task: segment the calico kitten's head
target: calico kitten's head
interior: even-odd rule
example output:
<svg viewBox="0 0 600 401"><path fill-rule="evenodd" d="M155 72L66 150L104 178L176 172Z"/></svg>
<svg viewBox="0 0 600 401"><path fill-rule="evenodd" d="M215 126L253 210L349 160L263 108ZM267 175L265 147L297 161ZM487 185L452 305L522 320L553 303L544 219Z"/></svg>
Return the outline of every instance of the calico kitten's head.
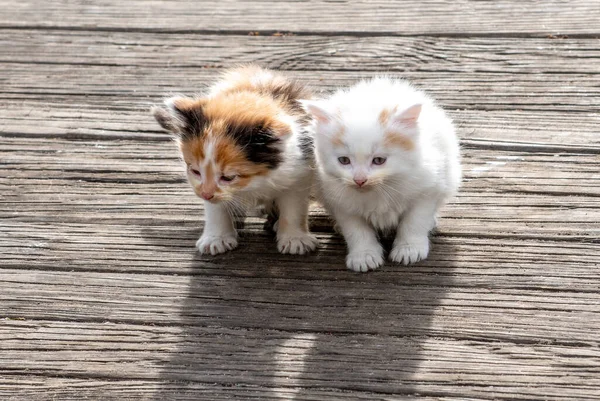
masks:
<svg viewBox="0 0 600 401"><path fill-rule="evenodd" d="M380 186L388 180L392 180L409 173L411 168L415 163L416 152L414 151L419 131L419 121L422 105L417 103L407 107L394 106L381 109L369 108L368 104L357 107L338 107L327 101L301 101L306 110L312 115L316 133L315 137L316 153L320 170L322 174L342 181L350 187L362 192Z"/></svg>
<svg viewBox="0 0 600 401"><path fill-rule="evenodd" d="M227 201L238 191L253 189L261 179L282 162L282 150L281 141L291 133L291 126L281 117L278 105L269 98L250 92L236 92L205 98L175 97L165 100L165 107L155 108L153 112L155 118L160 125L177 136L183 158L187 165L188 178L197 195L210 202Z"/></svg>

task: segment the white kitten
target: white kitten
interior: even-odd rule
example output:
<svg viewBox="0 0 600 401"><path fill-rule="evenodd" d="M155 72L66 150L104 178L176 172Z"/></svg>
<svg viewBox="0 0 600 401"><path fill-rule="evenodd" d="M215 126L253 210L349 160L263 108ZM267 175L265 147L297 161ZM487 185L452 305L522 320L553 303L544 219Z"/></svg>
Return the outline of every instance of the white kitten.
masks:
<svg viewBox="0 0 600 401"><path fill-rule="evenodd" d="M429 250L428 233L435 227L437 210L457 191L461 177L459 147L452 121L427 95L403 81L386 78L377 78L361 82L347 90L340 90L327 99L315 101L303 101L304 106L313 117L314 125L319 194L322 202L335 219L348 245L349 251L346 261L348 269L363 272L380 266L384 263L383 250L376 233L396 230L396 237L389 257L392 261L405 264L414 263L427 257Z"/></svg>

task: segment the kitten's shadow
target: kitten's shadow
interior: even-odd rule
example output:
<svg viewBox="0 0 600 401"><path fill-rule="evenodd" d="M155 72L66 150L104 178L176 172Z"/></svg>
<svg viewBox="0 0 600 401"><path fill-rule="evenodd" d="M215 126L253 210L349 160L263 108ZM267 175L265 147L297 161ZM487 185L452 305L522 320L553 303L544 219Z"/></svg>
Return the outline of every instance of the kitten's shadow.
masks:
<svg viewBox="0 0 600 401"><path fill-rule="evenodd" d="M453 246L442 236L435 236L429 260L410 267L395 266L389 263L376 273L358 274L347 271L344 266L345 248L342 238L332 232L331 224L326 219L316 218L311 226L322 242L319 252L306 256L279 255L270 233L258 229L260 222L247 223L241 233L240 248L227 254L214 257L198 256L193 247L201 229L180 228L176 229L154 228L143 232L146 240L164 245L166 236L179 247L184 242L190 247L185 249L190 257L185 267L190 275L189 291L180 313L182 333L178 334L178 343L163 368L160 379L161 387L154 399L223 399L306 398L323 399L344 391L351 397L414 393L413 380L422 362L423 340L437 333L431 331L432 316L452 284Z"/></svg>

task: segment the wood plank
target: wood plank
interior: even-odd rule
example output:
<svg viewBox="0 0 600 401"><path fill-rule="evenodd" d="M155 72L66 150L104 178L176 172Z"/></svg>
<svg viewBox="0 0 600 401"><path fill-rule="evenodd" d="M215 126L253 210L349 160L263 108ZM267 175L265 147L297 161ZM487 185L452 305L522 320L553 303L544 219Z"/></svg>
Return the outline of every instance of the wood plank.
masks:
<svg viewBox="0 0 600 401"><path fill-rule="evenodd" d="M416 71L407 73L402 76L428 91L445 106L450 109L494 110L561 111L584 113L597 112L598 108L596 99L600 93L599 87L600 75L574 74L565 75L557 74L526 74L518 75L507 73L464 72L459 74L442 71L434 73ZM176 70L168 75L164 68L146 67L95 66L6 64L3 68L6 74L0 94L4 97L14 95L24 99L43 96L67 96L81 98L87 96L108 96L121 101L144 100L147 108L168 93L182 93L193 94L202 90L218 76L219 72L211 69L201 69L197 71ZM294 71L291 76L299 79L319 91L327 92L354 83L359 79L379 75L374 72L342 72L322 71L316 74L311 71ZM61 77L57 80L40 80L39 76Z"/></svg>
<svg viewBox="0 0 600 401"><path fill-rule="evenodd" d="M217 257L199 257L192 246L200 233L197 222L186 221L173 224L159 220L154 226L133 224L125 225L79 224L27 224L16 222L1 226L7 237L0 243L3 254L3 267L15 269L57 270L64 271L123 272L142 274L212 275L238 277L268 277L309 280L315 278L340 281L360 282L362 277L343 274L345 247L341 238L325 233L317 233L323 243L317 254L300 258L282 256L277 253L271 237L255 225L242 231L243 239L240 251ZM392 265L384 266L377 274L382 281L402 279L405 284L435 284L435 277L428 277L432 270L443 277L462 274L461 285L468 288L495 288L521 290L536 289L552 291L564 288L575 288L581 292L595 292L600 249L599 245L573 242L504 239L500 242L482 238L449 237L439 233L433 240L432 253L426 262L408 268ZM242 255L252 255L253 260L247 262ZM160 253L160 263L156 262L156 252ZM26 225L28 230L17 230Z"/></svg>
<svg viewBox="0 0 600 401"><path fill-rule="evenodd" d="M260 329L307 333L328 333L341 336L443 337L463 340L512 342L518 344L553 344L593 349L599 347L595 329L600 323L598 307L599 293L570 291L564 288L560 291L462 288L453 284L460 282L461 275L434 278L430 284L404 284L398 276L386 283L377 274L365 275L360 283L351 284L332 280L318 280L318 271L312 280L295 280L266 277L229 277L210 275L198 275L191 278L171 275L110 274L91 272L2 270L7 285L0 298L7 309L5 316L10 319L49 320L72 322L105 322L163 326L198 327Z"/></svg>
<svg viewBox="0 0 600 401"><path fill-rule="evenodd" d="M476 400L481 398L441 396L442 390L433 391L431 396L425 395L422 390L417 394L405 394L411 389L406 385L396 394L387 394L358 391L360 390L345 391L323 388L263 387L238 384L234 386L195 382L143 380L104 380L95 378L75 379L22 375L16 380L4 380L0 376L0 389L10 397L25 397L30 401L45 400L52 397L63 401L100 398L107 399L147 400L151 399L193 401L208 399L216 401L231 400L286 400L309 401L346 401L350 397L354 400L373 400L396 401L400 395L405 401L463 401ZM550 400L571 400L574 398L565 398L560 395Z"/></svg>
<svg viewBox="0 0 600 401"><path fill-rule="evenodd" d="M598 350L548 344L516 344L499 341L489 343L445 338L338 336L328 333L313 333L211 328L183 328L159 326L141 326L119 323L96 323L40 321L9 321L0 330L0 335L6 348L23 358L20 365L8 358L2 358L2 370L15 374L21 372L41 384L56 380L51 373L60 369L61 380L69 382L70 386L60 385L64 392L72 386L84 391L101 391L98 383L109 379L119 387L126 384L141 383L128 388L132 395L153 389L158 399L172 391L172 383L177 381L181 387L212 392L218 397L261 394L276 399L342 399L369 399L402 394L443 395L447 397L481 397L516 396L517 400L534 396L552 399L584 399L592 397L597 375L595 364L599 356ZM565 394L563 389L575 380L586 380L587 386ZM493 375L495 387L480 386ZM133 365L130 359L145 360L144 365ZM370 377L367 384L355 383L365 376ZM88 384L78 383L84 377L90 377ZM458 379L462 386L450 386ZM238 392L226 389L232 385Z"/></svg>
<svg viewBox="0 0 600 401"><path fill-rule="evenodd" d="M166 2L139 0L132 2L106 0L93 4L82 0L72 1L62 0L44 3L33 0L15 1L3 0L0 5L4 11L0 18L0 27L43 27L76 28L106 30L110 29L179 32L221 32L238 34L252 32L272 33L278 31L302 33L345 33L381 35L454 35L473 36L479 34L505 34L536 35L561 34L597 34L600 11L594 2L583 0L575 0L568 3L559 0L519 2L514 0L484 2L472 0L452 1L406 1L401 4L384 0L369 1L277 1L244 2L230 1L215 2L184 0Z"/></svg>
<svg viewBox="0 0 600 401"><path fill-rule="evenodd" d="M56 64L156 67L172 69L186 69L186 73L194 74L196 69L221 68L244 63L259 63L269 68L292 71L368 71L402 73L413 71L436 73L443 71L456 73L473 72L528 74L583 73L594 75L599 73L595 60L600 58L600 46L596 39L566 38L448 37L408 36L394 37L384 36L357 38L349 36L234 36L195 34L165 34L130 32L106 32L59 30L22 30L0 29L0 63L37 64L41 63Z"/></svg>
<svg viewBox="0 0 600 401"><path fill-rule="evenodd" d="M595 400L600 386L600 291L599 175L600 167L598 41L599 8L591 1L482 2L473 0L424 2L355 1L211 2L137 0L133 2L64 0L49 2L0 0L0 103L0 345L0 399L146 399L399 400ZM312 207L311 224L323 244L318 252L304 257L281 256L258 216L247 219L238 251L215 257L197 256L193 246L203 224L203 207L185 182L175 147L150 118L147 108L167 93L201 91L226 65L255 61L302 79L322 94L384 71L404 76L431 92L457 121L464 155L465 181L459 197L445 207L429 260L410 267L387 265L374 274L354 275L344 268L345 245L320 207ZM297 32L293 37L274 33L281 30Z"/></svg>

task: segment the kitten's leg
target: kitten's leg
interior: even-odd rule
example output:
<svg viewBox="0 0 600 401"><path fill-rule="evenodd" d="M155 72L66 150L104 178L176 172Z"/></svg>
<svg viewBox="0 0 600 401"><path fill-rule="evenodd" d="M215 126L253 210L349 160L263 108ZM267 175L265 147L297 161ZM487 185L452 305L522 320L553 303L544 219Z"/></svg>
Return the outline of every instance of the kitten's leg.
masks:
<svg viewBox="0 0 600 401"><path fill-rule="evenodd" d="M196 243L196 246L201 254L207 254L216 255L236 248L238 244L237 239L237 233L235 229L233 219L223 204L215 204L208 202L204 202L205 216L205 225L203 233Z"/></svg>
<svg viewBox="0 0 600 401"><path fill-rule="evenodd" d="M439 200L434 198L422 199L405 212L398 228L392 250L389 255L390 260L407 265L423 260L428 256L429 250L429 242L428 233L435 227L437 210L440 204Z"/></svg>
<svg viewBox="0 0 600 401"><path fill-rule="evenodd" d="M278 250L282 253L297 254L303 254L316 249L318 241L314 235L309 233L307 220L309 200L308 194L297 191L287 191L275 200L279 213L278 219L274 229L276 233Z"/></svg>
<svg viewBox="0 0 600 401"><path fill-rule="evenodd" d="M375 231L362 217L348 214L337 211L334 213L337 224L348 245L348 254L346 260L346 264L348 269L359 272L364 272L378 268L384 263L383 254L383 249L379 242Z"/></svg>

